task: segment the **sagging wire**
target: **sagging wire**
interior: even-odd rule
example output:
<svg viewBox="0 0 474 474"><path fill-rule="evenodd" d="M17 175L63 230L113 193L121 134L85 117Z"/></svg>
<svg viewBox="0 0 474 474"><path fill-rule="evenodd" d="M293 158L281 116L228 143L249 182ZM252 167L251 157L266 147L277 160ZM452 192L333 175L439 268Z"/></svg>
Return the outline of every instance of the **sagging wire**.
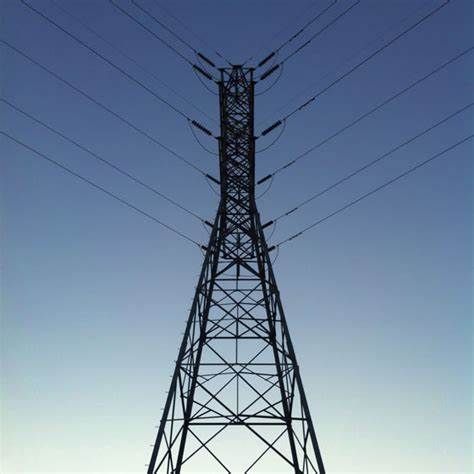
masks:
<svg viewBox="0 0 474 474"><path fill-rule="evenodd" d="M209 236L211 233L210 229L209 229L207 224L203 221L201 223L203 227L206 231L208 234Z"/></svg>
<svg viewBox="0 0 474 474"><path fill-rule="evenodd" d="M280 80L283 74L283 63L279 68L279 73L278 75L272 84L262 91L260 92L255 94L255 96L260 96L266 93L274 87Z"/></svg>
<svg viewBox="0 0 474 474"><path fill-rule="evenodd" d="M278 246L275 246L276 253L271 263L273 267L275 263L279 257L280 251L280 245L276 245ZM202 252L202 249L201 250Z"/></svg>
<svg viewBox="0 0 474 474"><path fill-rule="evenodd" d="M212 184L210 178L207 176L205 176L205 180L209 187L214 193L215 194L219 197L220 197L220 193L218 193Z"/></svg>
<svg viewBox="0 0 474 474"><path fill-rule="evenodd" d="M277 136L270 144L259 150L256 150L256 153L261 153L266 151L270 148L277 143L282 136L286 128L286 120L284 120L283 119L282 124L283 125L280 132Z"/></svg>
<svg viewBox="0 0 474 474"><path fill-rule="evenodd" d="M272 224L272 229L267 239L269 241L271 240L276 230L277 225L278 223L276 219Z"/></svg>
<svg viewBox="0 0 474 474"><path fill-rule="evenodd" d="M197 68L192 68L193 71L199 81L207 91L216 96L218 95L218 93L212 90L203 80L198 73L196 69Z"/></svg>
<svg viewBox="0 0 474 474"><path fill-rule="evenodd" d="M203 150L212 155L217 156L218 156L218 153L208 149L199 139L196 133L195 132L194 127L191 121L188 120L187 122L192 134L195 139L195 140L200 146Z"/></svg>
<svg viewBox="0 0 474 474"><path fill-rule="evenodd" d="M266 189L259 195L255 198L258 200L265 196L271 188L273 184L274 178L272 177L271 176L270 181Z"/></svg>

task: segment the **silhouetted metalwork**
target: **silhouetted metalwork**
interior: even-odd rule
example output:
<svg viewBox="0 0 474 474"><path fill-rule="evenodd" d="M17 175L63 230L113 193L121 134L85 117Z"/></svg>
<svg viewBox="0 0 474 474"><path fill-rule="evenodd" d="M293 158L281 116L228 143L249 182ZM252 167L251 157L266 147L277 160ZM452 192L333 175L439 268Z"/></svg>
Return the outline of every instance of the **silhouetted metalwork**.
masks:
<svg viewBox="0 0 474 474"><path fill-rule="evenodd" d="M324 468L284 313L255 199L254 81L252 69L235 66L222 70L219 84L221 129L219 145L221 198L183 338L147 473L214 472L263 472L325 473Z"/></svg>

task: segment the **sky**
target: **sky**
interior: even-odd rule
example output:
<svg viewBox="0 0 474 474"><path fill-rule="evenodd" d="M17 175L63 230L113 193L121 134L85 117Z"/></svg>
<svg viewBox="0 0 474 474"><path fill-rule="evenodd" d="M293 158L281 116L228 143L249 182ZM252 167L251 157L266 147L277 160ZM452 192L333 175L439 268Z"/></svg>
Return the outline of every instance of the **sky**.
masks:
<svg viewBox="0 0 474 474"><path fill-rule="evenodd" d="M1 141L1 436L0 469L2 473L128 473L145 471L203 256L194 245L2 136ZM281 247L274 266L327 473L472 473L472 145L470 141ZM200 174L2 43L1 47L2 97L212 221L219 199ZM282 136L270 149L257 154L257 178L266 175L473 44L473 4L467 0L455 0L347 77L289 120ZM473 53L467 54L275 177L270 189L257 202L265 222L473 101ZM217 160L197 145L185 119L17 1L2 0L2 38L69 81L210 174L218 176ZM256 97L256 129L257 133L302 103L443 1L365 0L286 63L280 81L266 93ZM187 63L103 0L57 0L60 5L156 76L149 75L66 14L51 0L31 0L31 4L206 127L218 132L218 125L163 86L170 86L217 121L218 98L203 87ZM209 57L215 48L237 64L252 56L258 61L294 33L329 1L242 0L238 2L139 0L146 7ZM1 129L204 244L209 235L198 221L102 164L1 101ZM277 243L389 179L473 133L472 107L279 223L268 242ZM116 1L172 43L173 39L125 0ZM326 22L352 3L341 0ZM276 133L258 141L259 150L276 138ZM204 146L215 149L215 143L198 134ZM175 20L190 26L201 42ZM326 23L320 19L305 38Z"/></svg>

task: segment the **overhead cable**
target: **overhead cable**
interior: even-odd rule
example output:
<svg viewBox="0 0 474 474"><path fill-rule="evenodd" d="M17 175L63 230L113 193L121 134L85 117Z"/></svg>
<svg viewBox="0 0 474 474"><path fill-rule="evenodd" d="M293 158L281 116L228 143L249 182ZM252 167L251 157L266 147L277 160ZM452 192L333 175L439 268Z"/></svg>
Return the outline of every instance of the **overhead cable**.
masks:
<svg viewBox="0 0 474 474"><path fill-rule="evenodd" d="M129 12L116 3L115 0L109 0L109 3L115 7L119 11L126 16L159 41L164 44L173 51L194 69L199 72L207 78L212 81L216 80L212 75L212 74L195 64L188 58L169 43L159 36L151 29L142 22L129 13Z"/></svg>
<svg viewBox="0 0 474 474"><path fill-rule="evenodd" d="M5 98L0 98L0 101L6 104L18 112L27 117L31 120L42 126L86 153L93 158L111 168L151 192L200 221L204 223L204 219L194 212L190 210L157 189L147 184L135 176L116 165L80 143L24 110Z"/></svg>
<svg viewBox="0 0 474 474"><path fill-rule="evenodd" d="M191 28L166 8L157 0L155 0L155 4L156 4L158 8L165 12L168 16L172 18L193 36L198 40L205 46L210 47L209 43L201 37L196 34ZM219 51L214 49L214 54L228 64L229 66L233 64Z"/></svg>
<svg viewBox="0 0 474 474"><path fill-rule="evenodd" d="M145 90L158 100L166 105L176 113L187 120L191 120L191 118L185 113L160 96L153 90L119 66L90 46L82 40L68 31L46 15L32 6L24 0L19 1L33 11L46 21L54 26L82 46L118 71L128 79Z"/></svg>
<svg viewBox="0 0 474 474"><path fill-rule="evenodd" d="M0 133L19 145L32 152L37 156L60 168L69 174L88 184L94 188L106 194L122 204L164 227L175 234L200 248L203 247L197 241L175 228L136 206L128 201L91 180L74 171L57 161L46 155L29 145L1 130Z"/></svg>
<svg viewBox="0 0 474 474"><path fill-rule="evenodd" d="M359 203L365 199L375 194L385 188L391 185L440 157L464 143L474 138L474 134L466 137L427 159L408 169L404 172L387 181L373 189L367 192L331 213L307 226L297 233L292 235L272 246L272 250L281 246L299 237L310 230Z"/></svg>
<svg viewBox="0 0 474 474"><path fill-rule="evenodd" d="M444 69L448 66L474 50L474 46L471 46L448 60L425 75L411 83L407 86L383 101L368 111L362 114L346 125L321 141L308 149L284 165L257 181L258 185L287 169L303 158L309 155L309 153L319 148L338 136L358 123L409 91L426 80Z"/></svg>
<svg viewBox="0 0 474 474"><path fill-rule="evenodd" d="M269 44L281 36L287 31L293 28L293 23L300 21L300 18L306 18L310 11L314 9L315 5L311 3L308 7L302 10L295 19L291 19L291 25L290 22L285 22L285 25L283 26L271 36L268 42L264 43ZM255 58L260 57L263 52L264 51L271 48L266 48L266 46L261 46L256 53L249 57L245 60L244 65L246 64Z"/></svg>
<svg viewBox="0 0 474 474"><path fill-rule="evenodd" d="M257 64L257 68L261 67L267 63L271 59L277 55L282 49L289 45L301 35L304 31L321 17L334 6L336 5L338 0L332 0L323 10L319 12L313 17L308 21L294 34L288 39L282 43L275 49Z"/></svg>
<svg viewBox="0 0 474 474"><path fill-rule="evenodd" d="M299 203L291 209L281 214L272 220L271 223L275 223L289 216L311 202L344 183L383 160L391 156L396 152L440 126L472 107L474 103L473 101L443 118L429 127L418 133L394 147L380 156L372 160L359 168L316 193Z"/></svg>
<svg viewBox="0 0 474 474"><path fill-rule="evenodd" d="M270 127L277 128L273 126L278 122L289 119L293 115L307 107L318 98L347 77L383 51L390 46L420 25L425 21L434 15L447 5L452 0L445 0L443 3L432 10L416 22L404 30L393 38L384 44L375 51L344 73L334 80L328 85L307 100L301 105L285 115L281 119L265 129L264 132L269 130Z"/></svg>
<svg viewBox="0 0 474 474"><path fill-rule="evenodd" d="M209 175L208 174L189 160L135 125L127 119L114 111L107 106L56 73L31 57L10 43L0 38L0 43L1 43L17 53L49 74L78 93L128 126L152 142L168 152L176 158L205 177Z"/></svg>
<svg viewBox="0 0 474 474"><path fill-rule="evenodd" d="M74 15L63 7L57 0L50 0L59 10L71 18L92 34L98 38L123 57L134 64L143 72L151 77L197 111L216 123L216 119L195 104L189 99L175 90L175 89L167 84L153 72L146 68L134 58L119 48L90 26L75 15Z"/></svg>
<svg viewBox="0 0 474 474"><path fill-rule="evenodd" d="M108 0L111 5L116 9L129 18L134 22L153 36L159 41L172 51L183 60L187 63L192 66L192 61L183 54L167 41L160 37L156 33L134 17L126 10L119 5L113 0Z"/></svg>
<svg viewBox="0 0 474 474"><path fill-rule="evenodd" d="M423 10L425 10L427 5L433 3L433 0L426 0L421 6L419 5L409 11L402 19L398 19L387 27L382 30L379 30L376 35L366 42L362 47L358 48L356 52L352 52L342 60L337 63L336 67L328 72L327 71L319 77L318 81L314 83L309 88L313 87L332 75L333 73L338 71L340 66L344 66L360 56L361 53L364 53L378 41L384 39L387 33L391 32L397 25L402 25L412 17L419 14ZM281 111L291 103L303 96L307 89L306 90L295 95L284 104L277 109L277 113ZM264 122L267 120L268 116L263 121ZM261 120L258 126L262 122Z"/></svg>
<svg viewBox="0 0 474 474"><path fill-rule="evenodd" d="M293 51L285 56L282 60L266 71L260 76L259 80L263 80L269 76L274 72L280 68L290 59L310 44L310 43L347 14L356 6L360 3L361 0L357 0L322 28L320 29L314 34L305 42ZM273 57L278 54L278 50L276 50L259 63L259 67L264 64ZM325 13L329 8L333 6L336 2L331 3L319 16Z"/></svg>
<svg viewBox="0 0 474 474"><path fill-rule="evenodd" d="M132 4L134 5L147 16L167 31L174 37L179 41L186 46L197 56L201 59L209 66L216 68L216 64L201 52L192 46L189 42L185 40L179 35L149 11L145 8L136 0L131 0Z"/></svg>
<svg viewBox="0 0 474 474"><path fill-rule="evenodd" d="M360 4L361 0L357 0L344 10L332 20L322 28L312 35L306 42L301 45L296 49L283 58L280 64L283 64L297 54L307 46L315 39L318 37L325 31L332 26L342 18L348 14L353 8ZM332 6L333 4L329 5Z"/></svg>

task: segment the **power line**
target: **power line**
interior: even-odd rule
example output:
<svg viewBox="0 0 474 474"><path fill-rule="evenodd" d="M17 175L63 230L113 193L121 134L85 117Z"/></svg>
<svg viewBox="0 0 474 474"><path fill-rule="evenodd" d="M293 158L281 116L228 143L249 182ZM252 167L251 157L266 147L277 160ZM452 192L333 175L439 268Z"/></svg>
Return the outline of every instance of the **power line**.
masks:
<svg viewBox="0 0 474 474"><path fill-rule="evenodd" d="M332 0L323 10L319 12L308 21L294 34L288 39L282 43L268 55L263 59L259 62L257 67L261 67L280 52L284 48L290 44L304 32L304 31L321 17L334 6L335 6L338 0Z"/></svg>
<svg viewBox="0 0 474 474"><path fill-rule="evenodd" d="M388 157L397 151L430 132L439 126L447 122L458 115L462 113L474 105L474 101L463 107L448 115L439 121L427 128L411 137L378 157L374 159L320 191L307 198L291 209L281 214L266 225L277 222L286 217L287 217L311 202L344 183Z"/></svg>
<svg viewBox="0 0 474 474"><path fill-rule="evenodd" d="M86 49L94 54L122 74L128 79L145 90L158 100L166 105L176 113L187 120L192 120L188 115L160 96L142 82L114 63L109 59L61 26L46 15L29 4L24 0L19 1L33 11L46 21L54 26Z"/></svg>
<svg viewBox="0 0 474 474"><path fill-rule="evenodd" d="M159 41L163 43L171 49L185 61L195 70L197 71L209 80L216 81L214 76L206 70L195 64L171 45L159 36L151 29L120 6L113 0L108 1L118 10ZM216 68L216 66L213 62L200 52L183 40L180 40L190 47L197 56L205 61L209 65L214 68ZM165 25L142 7L132 0L132 3L143 12L144 12L155 21L162 26ZM167 30L171 32L174 36L179 38L179 36L166 26Z"/></svg>
<svg viewBox="0 0 474 474"><path fill-rule="evenodd" d="M452 0L445 0L444 3L429 12L416 22L404 30L389 41L384 44L375 51L354 66L346 72L337 78L324 88L308 99L300 106L288 113L276 122L262 131L261 135L265 135L279 126L286 120L290 118L295 114L310 105L316 99L347 77L398 40L413 30L418 26L431 17L447 5Z"/></svg>
<svg viewBox="0 0 474 474"><path fill-rule="evenodd" d="M285 25L280 27L279 30L274 33L266 43L269 44L275 40L284 33L292 27L295 22L299 22L301 18L305 18L310 11L314 9L315 5L311 1L309 7L303 9L291 22L285 22ZM268 48L261 46L256 53L249 57L244 63L244 65L253 59L260 56L262 52Z"/></svg>
<svg viewBox="0 0 474 474"><path fill-rule="evenodd" d="M260 96L266 93L270 90L279 82L283 75L283 67L280 67L278 76L276 78L273 83L268 86L263 90L262 90L255 94L255 96Z"/></svg>
<svg viewBox="0 0 474 474"><path fill-rule="evenodd" d="M359 57L362 52L366 52L366 50L379 40L384 38L386 34L392 30L397 26L406 22L411 17L425 9L426 5L433 3L433 0L426 0L421 6L419 5L415 8L410 10L410 12L401 19L396 20L396 21L377 33L375 37L373 37L360 48L358 48L356 52L352 53L347 56L343 60L338 62L336 67L332 68L332 70L321 75L318 80L309 87L311 88L320 83L324 79L331 76L333 73L338 71L340 66L345 65L354 59ZM305 93L307 89L295 95L289 100L277 109L276 113L283 111L288 105L301 97ZM260 126L262 122L266 121L269 117L268 115L265 120L259 121L258 125Z"/></svg>
<svg viewBox="0 0 474 474"><path fill-rule="evenodd" d="M189 128L196 142L206 153L216 156L218 156L218 153L209 149L201 142L199 138L195 132L193 127L192 124L189 123Z"/></svg>
<svg viewBox="0 0 474 474"><path fill-rule="evenodd" d="M191 28L176 16L172 13L156 0L155 0L155 4L156 4L158 8L165 12L168 16L172 18L179 24L187 31L204 45L208 47L212 48L207 41L206 41L201 37L194 32ZM214 49L214 54L218 57L224 61L229 65L232 63L219 51Z"/></svg>
<svg viewBox="0 0 474 474"><path fill-rule="evenodd" d="M183 54L173 46L154 32L124 9L113 0L108 0L111 5L138 25L171 50L182 59L187 63L193 67L193 63Z"/></svg>
<svg viewBox="0 0 474 474"><path fill-rule="evenodd" d="M368 197L387 187L419 169L471 139L474 138L474 134L468 136L436 154L412 167L400 174L346 204L335 211L307 226L297 233L279 242L272 247L281 247L281 246L297 238L303 234L333 217L343 212L349 208L357 204Z"/></svg>
<svg viewBox="0 0 474 474"><path fill-rule="evenodd" d="M117 113L93 97L48 68L25 53L8 42L0 38L0 42L11 49L52 76L56 79L69 87L96 105L124 123L135 131L142 135L152 142L168 152L176 158L205 177L209 175L204 171L193 163L166 145L165 145L132 123L127 119Z"/></svg>
<svg viewBox="0 0 474 474"><path fill-rule="evenodd" d="M109 3L143 29L155 38L166 45L182 58L185 61L196 71L198 72L209 80L215 82L217 81L215 77L210 73L206 70L199 66L195 64L182 54L175 48L156 34L154 31L149 28L143 23L117 4L114 0L109 0ZM205 56L200 53L197 53L198 56L214 67L216 67L214 63Z"/></svg>
<svg viewBox="0 0 474 474"><path fill-rule="evenodd" d="M196 56L205 62L209 66L213 68L217 69L216 64L212 61L205 55L192 46L192 45L175 32L169 27L161 21L154 15L135 0L131 0L132 4L134 5L143 13L165 29L174 37L179 41L189 48ZM195 64L191 64L194 70L197 66ZM150 33L152 32L147 29Z"/></svg>
<svg viewBox="0 0 474 474"><path fill-rule="evenodd" d="M131 3L137 7L138 9L171 34L175 38L180 42L190 49L193 53L197 55L199 53L197 49L192 46L189 42L185 40L164 23L157 18L150 12L139 3L135 0L131 0Z"/></svg>
<svg viewBox="0 0 474 474"><path fill-rule="evenodd" d="M127 201L121 197L115 194L98 184L83 176L32 147L16 138L1 130L0 133L14 142L32 152L41 158L60 168L64 171L68 173L98 190L99 190L126 206L153 221L186 240L201 248L201 244L185 234L150 214Z"/></svg>
<svg viewBox="0 0 474 474"><path fill-rule="evenodd" d="M358 0L352 4L342 12L338 15L326 25L310 37L311 38L301 45L295 50L287 55L280 63L280 65L284 64L284 63L297 54L307 46L315 39L319 36L325 31L346 15L355 7L360 4L360 0ZM337 2L333 2L325 11L334 5Z"/></svg>
<svg viewBox="0 0 474 474"><path fill-rule="evenodd" d="M351 128L360 122L396 99L400 97L429 78L441 71L451 64L463 57L474 50L474 46L472 46L459 53L431 71L383 101L368 111L362 114L352 121L334 133L308 149L284 165L279 167L274 171L258 181L257 184L260 184L280 173L296 163L303 158L309 155L309 153L319 148L338 136L345 131Z"/></svg>
<svg viewBox="0 0 474 474"><path fill-rule="evenodd" d="M148 190L200 221L205 223L204 219L194 212L185 207L155 188L147 184L141 180L93 151L49 125L43 121L27 112L11 102L7 99L0 97L0 101L5 103L15 110L20 113L72 144L92 157L110 167L124 176L130 179L144 188Z"/></svg>
<svg viewBox="0 0 474 474"><path fill-rule="evenodd" d="M212 121L216 122L215 118L196 105L189 99L184 96L167 84L153 72L146 68L131 56L120 49L90 26L67 10L56 0L50 0L58 9L71 18L102 41L119 54L137 66L138 68L161 84L178 97L189 105Z"/></svg>

